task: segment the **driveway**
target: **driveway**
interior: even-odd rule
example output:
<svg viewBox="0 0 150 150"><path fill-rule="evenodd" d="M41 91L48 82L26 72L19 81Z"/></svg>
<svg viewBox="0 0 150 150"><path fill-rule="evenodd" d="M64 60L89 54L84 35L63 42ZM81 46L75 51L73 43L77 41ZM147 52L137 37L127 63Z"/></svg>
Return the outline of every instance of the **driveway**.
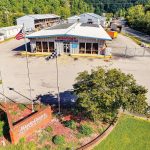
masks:
<svg viewBox="0 0 150 150"><path fill-rule="evenodd" d="M90 71L92 69L98 67L96 66L101 66L109 68L119 68L126 73L130 73L134 75L138 83L146 87L149 91L147 96L150 104L150 59L147 57L136 57L130 58L114 57L110 62L106 62L102 59L94 59L80 58L76 60L68 56L62 56L58 58L59 74L59 83L61 95L61 100L66 101L68 100L68 95L68 91L72 90L72 86L79 72L86 70ZM27 99L12 91L8 90L8 87L13 87L17 91L26 96L29 97L29 88L28 83L26 63L26 59L15 55L17 52L12 50L22 45L25 42L22 40L19 41L13 40L7 42L0 45L0 69L2 72L5 94L9 97L16 101L21 102L28 102ZM51 60L47 62L43 57L39 58L31 57L29 59L29 64L31 80L32 98L36 99L35 98L40 95L41 97L48 96L45 100L49 101L51 97L56 98L57 91L56 80L56 69L55 64L56 66L55 60ZM118 40L120 42L116 44L115 39L112 43L117 47L121 45L126 42L130 41L133 45L131 46L137 46L133 41L128 38L121 35ZM69 97L70 101L73 97ZM116 52L117 50L120 48L116 48ZM1 93L2 91L1 87L0 89Z"/></svg>

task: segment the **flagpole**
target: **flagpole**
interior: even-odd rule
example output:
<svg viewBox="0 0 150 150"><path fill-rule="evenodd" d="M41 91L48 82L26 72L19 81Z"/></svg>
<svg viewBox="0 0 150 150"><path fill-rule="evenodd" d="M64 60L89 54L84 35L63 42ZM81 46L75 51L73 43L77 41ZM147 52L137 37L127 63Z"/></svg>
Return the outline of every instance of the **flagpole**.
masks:
<svg viewBox="0 0 150 150"><path fill-rule="evenodd" d="M32 99L32 97L31 88L31 83L30 74L29 65L28 54L27 54L28 52L27 47L27 43L25 35L24 25L23 23L23 27L24 39L25 45L26 55L27 69L28 78L29 88L30 98ZM34 104L33 99L32 101L32 112L34 112Z"/></svg>
<svg viewBox="0 0 150 150"><path fill-rule="evenodd" d="M1 82L2 86L2 89L3 95L6 95L5 94L3 82L2 73L0 70L0 79L2 83ZM4 99L6 105L6 97L4 96Z"/></svg>
<svg viewBox="0 0 150 150"><path fill-rule="evenodd" d="M58 103L58 114L60 114L61 113L60 108L60 97L59 84L59 78L58 65L57 52L55 49L56 53L56 63L57 77L57 89L58 95L57 93Z"/></svg>

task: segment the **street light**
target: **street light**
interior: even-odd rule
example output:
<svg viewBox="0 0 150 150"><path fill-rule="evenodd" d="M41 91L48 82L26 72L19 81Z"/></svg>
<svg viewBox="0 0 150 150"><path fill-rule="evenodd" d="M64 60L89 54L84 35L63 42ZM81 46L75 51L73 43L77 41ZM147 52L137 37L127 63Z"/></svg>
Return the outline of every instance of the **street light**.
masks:
<svg viewBox="0 0 150 150"><path fill-rule="evenodd" d="M22 94L17 91L13 88L12 87L8 87L8 89L18 94L23 97L32 102L32 112L34 112L34 102L37 100L33 100Z"/></svg>

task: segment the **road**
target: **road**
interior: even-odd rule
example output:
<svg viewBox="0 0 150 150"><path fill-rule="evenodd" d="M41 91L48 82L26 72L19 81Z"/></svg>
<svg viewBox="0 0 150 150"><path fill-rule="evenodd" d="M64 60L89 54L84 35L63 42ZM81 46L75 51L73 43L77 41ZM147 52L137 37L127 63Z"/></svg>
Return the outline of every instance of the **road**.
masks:
<svg viewBox="0 0 150 150"><path fill-rule="evenodd" d="M149 43L150 45L150 36L146 34L135 30L129 27L124 27L123 25L122 32L125 33L126 33L130 35L134 36L138 38L142 41L146 43Z"/></svg>

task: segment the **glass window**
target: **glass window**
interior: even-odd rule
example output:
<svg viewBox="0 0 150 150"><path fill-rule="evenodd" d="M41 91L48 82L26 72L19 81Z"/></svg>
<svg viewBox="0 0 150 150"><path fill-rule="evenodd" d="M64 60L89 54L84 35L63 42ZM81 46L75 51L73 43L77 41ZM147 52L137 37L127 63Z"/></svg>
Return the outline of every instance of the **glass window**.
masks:
<svg viewBox="0 0 150 150"><path fill-rule="evenodd" d="M90 43L86 43L86 52L87 54L91 54L91 48L92 44Z"/></svg>
<svg viewBox="0 0 150 150"><path fill-rule="evenodd" d="M38 52L42 52L42 49L41 42L36 42L36 51Z"/></svg>
<svg viewBox="0 0 150 150"><path fill-rule="evenodd" d="M47 42L42 42L43 46L43 52L48 52L48 46Z"/></svg>
<svg viewBox="0 0 150 150"><path fill-rule="evenodd" d="M49 51L52 52L54 51L54 42L49 42Z"/></svg>
<svg viewBox="0 0 150 150"><path fill-rule="evenodd" d="M92 55L93 54L98 54L98 43L93 43Z"/></svg>
<svg viewBox="0 0 150 150"><path fill-rule="evenodd" d="M85 43L80 43L79 46L79 53L83 54L84 52L85 54Z"/></svg>

